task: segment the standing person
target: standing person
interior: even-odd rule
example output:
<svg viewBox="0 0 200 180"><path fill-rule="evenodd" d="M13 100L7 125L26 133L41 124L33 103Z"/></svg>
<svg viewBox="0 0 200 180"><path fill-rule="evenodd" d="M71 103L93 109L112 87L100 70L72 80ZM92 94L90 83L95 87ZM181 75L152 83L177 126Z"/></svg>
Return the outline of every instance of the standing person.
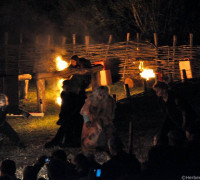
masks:
<svg viewBox="0 0 200 180"><path fill-rule="evenodd" d="M154 84L153 88L157 95L159 99L159 103L161 110L164 114L165 116L165 120L159 134L158 140L162 145L162 143L166 144L168 140L167 135L171 130L181 131L183 133L186 127L189 126L194 125L195 116L191 108L187 102L182 98L178 97L175 93L168 89L168 85L166 83L158 81Z"/></svg>
<svg viewBox="0 0 200 180"><path fill-rule="evenodd" d="M4 134L5 135L17 146L21 148L25 148L24 144L21 141L16 131L12 128L8 122L6 122L6 114L9 113L13 113L22 114L24 117L29 118L32 116L27 112L23 111L23 110L10 107L9 104L7 96L4 94L0 94L0 133Z"/></svg>
<svg viewBox="0 0 200 180"><path fill-rule="evenodd" d="M90 69L91 67L91 62L88 60L84 58L80 58L76 55L73 55L70 60L71 65L68 67L72 69L75 68L81 70L86 69ZM82 75L78 74L74 74L76 75L73 75L72 80L75 80L79 86L81 90L81 91L85 91L86 87L87 89L88 87L91 82L91 75L89 74L83 74L85 75L81 74Z"/></svg>
<svg viewBox="0 0 200 180"><path fill-rule="evenodd" d="M59 119L57 123L57 125L61 125L57 132L55 137L49 142L45 144L45 148L50 148L54 146L60 145L61 147L72 146L80 146L81 129L82 129L83 118L80 114L80 110L83 105L86 98L86 96L84 92L80 92L79 87L77 87L76 82L72 80L65 80L63 83L63 90L61 94L62 103L61 106L61 110L59 115Z"/></svg>
<svg viewBox="0 0 200 180"><path fill-rule="evenodd" d="M81 138L82 152L86 154L89 154L95 151L96 148L102 148L106 150L108 150L107 143L108 140L115 131L115 126L114 128L113 122L115 111L115 102L112 97L108 94L108 87L104 86L100 86L94 90L91 96L87 98L84 105L81 110L81 115L83 115L84 121Z"/></svg>

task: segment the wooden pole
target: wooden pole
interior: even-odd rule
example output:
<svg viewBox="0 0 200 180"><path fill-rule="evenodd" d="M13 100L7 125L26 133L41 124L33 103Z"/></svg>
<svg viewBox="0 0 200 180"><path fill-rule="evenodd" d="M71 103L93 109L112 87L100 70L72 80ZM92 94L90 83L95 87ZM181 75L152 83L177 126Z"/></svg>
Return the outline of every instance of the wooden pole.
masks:
<svg viewBox="0 0 200 180"><path fill-rule="evenodd" d="M183 82L186 83L187 83L187 77L186 70L184 69L182 70L183 76Z"/></svg>
<svg viewBox="0 0 200 180"><path fill-rule="evenodd" d="M177 67L175 57L176 53L175 55L176 51L177 40L177 36L175 35L173 35L173 52L172 56L173 64L173 79L176 79L176 65Z"/></svg>
<svg viewBox="0 0 200 180"><path fill-rule="evenodd" d="M73 54L77 53L76 52L76 34L74 34L72 35L73 43Z"/></svg>
<svg viewBox="0 0 200 180"><path fill-rule="evenodd" d="M193 58L193 50L192 52L193 44L193 33L190 33L189 36L190 41L189 39L190 43L189 41L190 45L189 43L190 47L190 58L189 59L192 73L191 71L192 74L192 78L194 75L194 71L192 71L193 67L192 69L193 65L193 60L192 62Z"/></svg>
<svg viewBox="0 0 200 180"><path fill-rule="evenodd" d="M88 52L89 42L89 35L86 35L85 37L85 41L86 53Z"/></svg>
<svg viewBox="0 0 200 180"><path fill-rule="evenodd" d="M130 92L130 90L128 84L124 84L125 94L126 92L126 97L129 98L131 97Z"/></svg>
<svg viewBox="0 0 200 180"><path fill-rule="evenodd" d="M158 38L157 33L154 33L154 41L155 47L158 47Z"/></svg>
<svg viewBox="0 0 200 180"><path fill-rule="evenodd" d="M125 82L125 76L126 78L125 73L127 68L128 54L127 49L128 51L128 45L130 38L130 33L127 33L126 46L126 54L127 56L124 63L123 74L123 82Z"/></svg>
<svg viewBox="0 0 200 180"><path fill-rule="evenodd" d="M64 36L62 36L62 45L65 45L67 38Z"/></svg>
<svg viewBox="0 0 200 180"><path fill-rule="evenodd" d="M45 80L43 79L38 79L36 80L37 92L37 97L38 111L42 113L46 111L46 107L45 92Z"/></svg>
<svg viewBox="0 0 200 180"><path fill-rule="evenodd" d="M110 45L112 41L112 35L109 35L109 38L106 52L105 55L106 53L105 58L105 64L107 59L107 58L110 47Z"/></svg>

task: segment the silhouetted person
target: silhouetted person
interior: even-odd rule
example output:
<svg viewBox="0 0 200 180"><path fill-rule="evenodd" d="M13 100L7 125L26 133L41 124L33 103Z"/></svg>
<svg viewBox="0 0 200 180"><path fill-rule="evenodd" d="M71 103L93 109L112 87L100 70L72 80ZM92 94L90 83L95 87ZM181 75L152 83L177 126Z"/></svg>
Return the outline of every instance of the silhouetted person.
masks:
<svg viewBox="0 0 200 180"><path fill-rule="evenodd" d="M16 172L16 163L12 160L7 159L3 161L2 161L0 169L1 173L1 176L9 176L9 177L13 179L11 180L17 180L17 178L15 174Z"/></svg>
<svg viewBox="0 0 200 180"><path fill-rule="evenodd" d="M21 148L25 148L24 144L21 142L19 137L17 133L10 125L6 120L6 114L11 113L13 113L22 114L24 117L29 118L32 116L27 112L23 111L24 110L14 108L9 106L9 104L7 96L4 94L0 94L0 133L4 134L5 135L16 145Z"/></svg>
<svg viewBox="0 0 200 180"><path fill-rule="evenodd" d="M194 124L195 118L190 106L189 105L181 96L181 98L173 92L172 91L168 89L168 85L166 83L157 81L154 85L153 88L155 91L159 99L159 104L162 112L163 112L165 120L161 129L158 137L158 141L162 141L159 143L163 143L167 144L167 134L172 130L184 132L186 126L189 126Z"/></svg>
<svg viewBox="0 0 200 180"><path fill-rule="evenodd" d="M81 137L81 133L83 121L83 117L80 114L80 110L83 105L86 98L86 96L84 92L80 92L75 81L73 80L65 80L63 83L63 90L61 94L62 101L60 114L59 115L59 119L57 123L60 127L57 132L54 138L49 142L45 144L45 148L50 148L54 146L60 145L62 147L67 147L65 146L74 147L79 147L80 145Z"/></svg>
<svg viewBox="0 0 200 180"><path fill-rule="evenodd" d="M102 179L110 180L121 179L129 179L138 177L140 175L141 167L139 162L134 155L130 155L126 153L123 149L123 143L122 143L120 138L116 136L112 136L109 140L108 142L108 146L110 151L111 157L111 159L104 163L102 167Z"/></svg>

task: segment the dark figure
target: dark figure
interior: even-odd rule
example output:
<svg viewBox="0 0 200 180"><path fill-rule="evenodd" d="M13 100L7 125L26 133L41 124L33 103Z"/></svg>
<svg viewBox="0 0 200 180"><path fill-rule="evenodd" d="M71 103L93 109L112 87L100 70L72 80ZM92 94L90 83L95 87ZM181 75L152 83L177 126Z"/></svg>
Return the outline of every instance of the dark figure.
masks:
<svg viewBox="0 0 200 180"><path fill-rule="evenodd" d="M48 178L51 180L64 180L68 179L66 171L66 165L63 161L56 159L51 159L49 163L47 163L46 168L47 166L47 170Z"/></svg>
<svg viewBox="0 0 200 180"><path fill-rule="evenodd" d="M38 174L40 170L44 165L45 163L45 159L48 157L44 155L44 156L39 157L39 158L33 166L27 166L24 168L23 175L23 180L37 180Z"/></svg>
<svg viewBox="0 0 200 180"><path fill-rule="evenodd" d="M75 81L71 80L65 80L63 83L63 90L61 94L62 102L61 107L61 111L59 115L59 119L57 123L60 127L57 132L56 136L49 142L45 144L45 148L49 148L54 146L59 145L62 147L70 146L71 148L72 146L76 147L80 146L81 133L83 121L83 117L80 114L80 110L83 105L86 98L86 96L84 92L83 91L79 92Z"/></svg>
<svg viewBox="0 0 200 180"><path fill-rule="evenodd" d="M155 90L156 94L159 98L159 103L161 110L165 116L165 120L163 125L160 131L158 139L159 143L163 143L167 144L168 142L167 134L172 130L184 132L185 127L194 125L195 118L192 110L188 103L182 98L178 97L175 93L168 89L168 85L163 82L157 82L154 84L153 89Z"/></svg>
<svg viewBox="0 0 200 180"><path fill-rule="evenodd" d="M181 132L179 131L171 131L168 133L169 145L160 145L158 144L152 147L149 151L148 155L147 168L143 173L143 179L161 179L166 180L170 179L175 180L179 178L185 171L185 157L184 142L185 138Z"/></svg>
<svg viewBox="0 0 200 180"><path fill-rule="evenodd" d="M16 165L14 161L12 160L7 159L3 161L2 160L1 166L1 170L0 168L1 172L1 176L8 176L13 180L18 180L15 174L16 172Z"/></svg>
<svg viewBox="0 0 200 180"><path fill-rule="evenodd" d="M138 178L140 174L141 168L139 161L138 161L134 155L130 155L123 151L123 144L119 138L115 136L114 136L109 139L108 144L111 156L112 156L110 160L104 163L102 167L102 179L110 180L121 179L131 179Z"/></svg>
<svg viewBox="0 0 200 180"><path fill-rule="evenodd" d="M32 116L29 113L19 109L14 108L7 106L9 105L7 96L4 94L0 94L0 133L1 133L5 135L16 145L21 148L25 148L24 144L21 142L19 137L17 133L6 121L6 114L11 113L13 113L22 114L24 117L29 118Z"/></svg>
<svg viewBox="0 0 200 180"><path fill-rule="evenodd" d="M72 56L70 60L71 64L69 67L70 68L74 68L82 70L85 69L91 68L91 62L88 60L84 58L80 58L76 55L75 55L73 56ZM86 74L82 75L76 74L77 75L73 75L72 79L76 81L79 86L79 87L81 91L85 91L86 87L87 89L91 81L91 76L90 74Z"/></svg>

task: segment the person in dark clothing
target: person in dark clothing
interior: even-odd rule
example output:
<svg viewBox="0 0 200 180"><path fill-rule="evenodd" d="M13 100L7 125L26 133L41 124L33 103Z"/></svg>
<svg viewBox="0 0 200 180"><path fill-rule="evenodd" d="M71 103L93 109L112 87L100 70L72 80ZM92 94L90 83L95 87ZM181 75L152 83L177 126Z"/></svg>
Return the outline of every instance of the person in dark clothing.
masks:
<svg viewBox="0 0 200 180"><path fill-rule="evenodd" d="M71 64L69 67L70 68L74 68L82 70L84 69L88 69L92 67L90 61L84 58L80 58L76 55L73 55L70 60ZM86 87L87 89L91 81L91 76L92 75L88 74L79 75L81 74L77 74L73 75L72 79L76 81L79 85L81 91L85 91Z"/></svg>
<svg viewBox="0 0 200 180"><path fill-rule="evenodd" d="M193 126L194 124L195 118L192 110L188 103L181 97L180 97L172 91L168 89L168 85L166 83L157 81L154 85L153 88L156 93L158 97L160 107L162 112L163 112L165 120L159 134L158 140L161 144L162 143L168 144L168 140L167 135L171 130L180 131L183 133L186 126Z"/></svg>
<svg viewBox="0 0 200 180"><path fill-rule="evenodd" d="M4 94L0 94L0 133L5 135L16 145L21 148L25 148L25 146L21 141L16 131L12 128L8 122L6 122L6 114L11 113L22 114L24 117L29 118L32 116L27 112L20 109L17 109L9 106L9 104L7 96Z"/></svg>
<svg viewBox="0 0 200 180"><path fill-rule="evenodd" d="M104 163L102 167L102 179L108 180L123 179L133 179L134 177L137 178L139 177L141 171L141 167L139 162L134 155L127 154L124 150L123 152L123 144L118 136L114 136L109 139L108 144L111 155L112 156L111 159Z"/></svg>
<svg viewBox="0 0 200 180"><path fill-rule="evenodd" d="M1 176L8 176L12 178L12 180L18 180L15 174L16 172L16 164L13 160L7 159L3 161L2 161L0 169L1 173Z"/></svg>
<svg viewBox="0 0 200 180"><path fill-rule="evenodd" d="M75 81L71 80L65 80L63 83L63 90L61 94L62 101L60 114L59 115L59 119L57 123L60 127L57 132L55 137L49 142L45 144L45 148L50 148L54 146L60 145L62 147L70 146L71 148L72 146L76 147L80 146L81 133L83 121L83 117L80 114L80 110L84 103L86 98L85 92L84 91L80 91L77 87L78 86Z"/></svg>

